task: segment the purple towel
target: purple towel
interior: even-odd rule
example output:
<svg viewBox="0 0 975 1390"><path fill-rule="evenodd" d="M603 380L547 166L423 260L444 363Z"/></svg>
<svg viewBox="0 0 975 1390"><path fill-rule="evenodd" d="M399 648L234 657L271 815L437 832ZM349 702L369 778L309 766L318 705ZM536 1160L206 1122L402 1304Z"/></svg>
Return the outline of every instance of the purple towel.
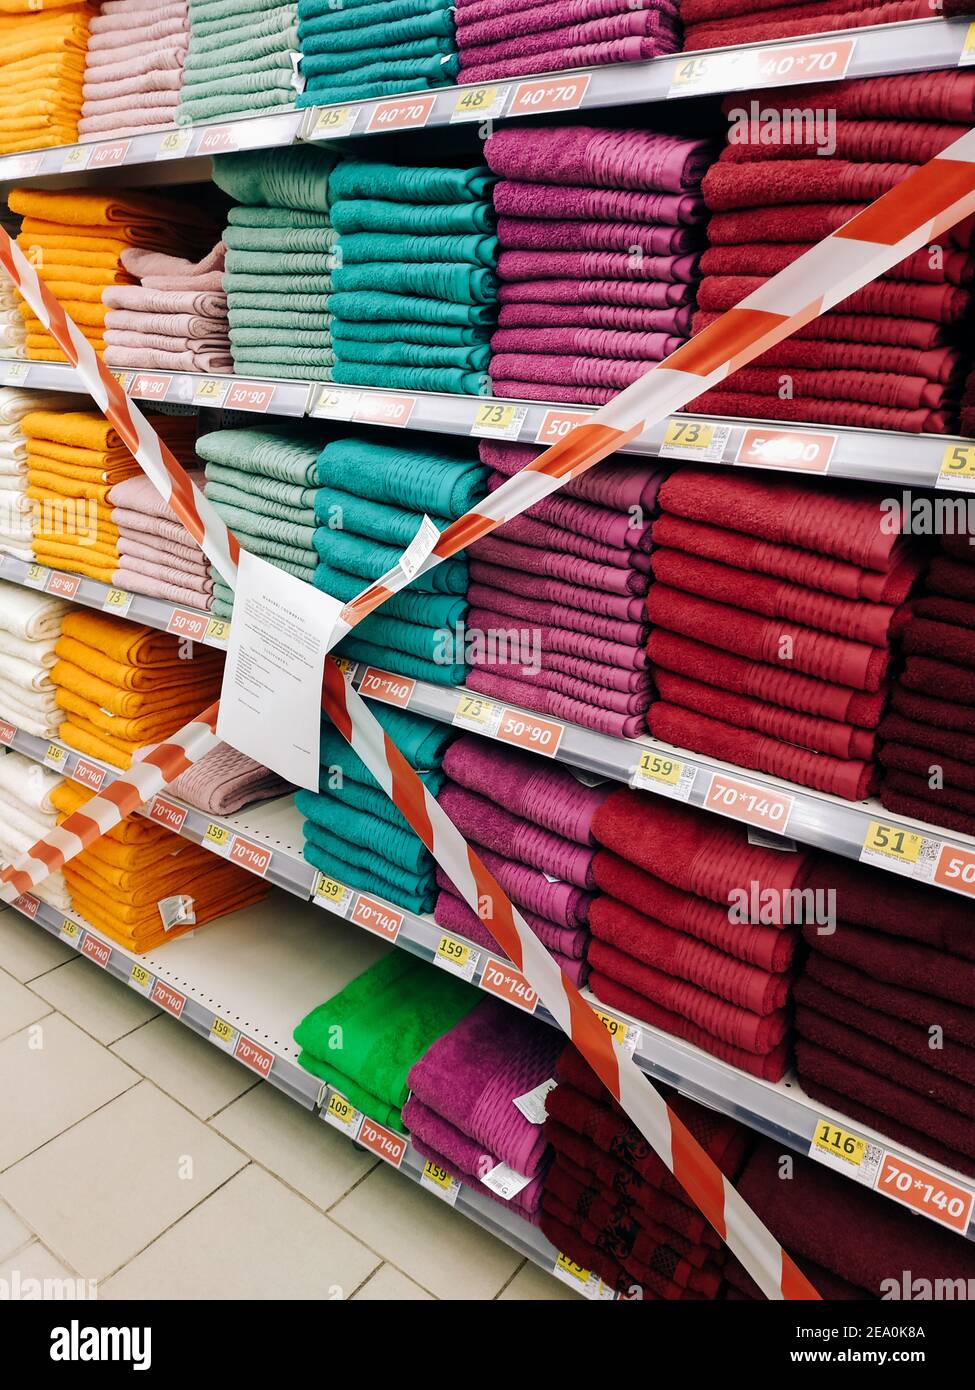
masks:
<svg viewBox="0 0 975 1390"><path fill-rule="evenodd" d="M474 660L471 669L491 669L499 678L513 680L536 686L540 686L581 703L621 715L645 714L655 697L648 682L641 691L625 692L614 689L601 680L585 680L552 670L543 663L540 670L527 670L519 665L495 662L480 664Z"/></svg>
<svg viewBox="0 0 975 1390"><path fill-rule="evenodd" d="M568 929L526 909L521 909L522 916L543 945L557 958L557 962L577 984L582 971L582 962L590 937L586 929ZM488 928L471 908L449 887L444 887L438 898L434 914L436 922L448 931L455 932L495 953L503 953Z"/></svg>
<svg viewBox="0 0 975 1390"><path fill-rule="evenodd" d="M476 21L465 20L463 7L458 7L456 16L458 48L463 69L469 61L477 61L477 53L496 50L514 55L542 50L523 46L526 42L553 46L552 39L557 38L560 45L607 41L623 37L645 35L664 25L674 26L675 12L671 6L654 6L639 10L632 8L633 0L562 0L558 3L538 4L524 3L515 11Z"/></svg>
<svg viewBox="0 0 975 1390"><path fill-rule="evenodd" d="M640 62L675 51L679 45L675 33L671 31L649 38L632 37L605 43L554 49L536 55L505 60L499 59L465 67L462 74L465 82L477 82L493 78L514 77L561 70L627 62Z"/></svg>
<svg viewBox="0 0 975 1390"><path fill-rule="evenodd" d="M560 880L588 890L594 887L592 863L595 851L576 844L502 808L485 797L448 781L437 794L438 803L463 834L488 848Z"/></svg>
<svg viewBox="0 0 975 1390"><path fill-rule="evenodd" d="M590 330L609 329L630 333L662 333L684 337L689 333L693 314L692 307L660 309L600 304L549 304L533 303L507 304L499 310L498 323L502 329L528 327L586 329Z"/></svg>
<svg viewBox="0 0 975 1390"><path fill-rule="evenodd" d="M533 353L504 353L496 351L489 364L491 379L503 382L525 380L535 386L569 391L569 399L581 399L578 395L572 395L576 390L603 389L615 392L632 384L658 365L662 358L651 360L610 360L588 356L540 356Z"/></svg>
<svg viewBox="0 0 975 1390"><path fill-rule="evenodd" d="M554 278L500 284L498 288L499 304L530 303L581 305L594 304L614 306L630 306L659 310L684 306L693 303L693 291L690 286L659 281L639 282L593 279Z"/></svg>
<svg viewBox="0 0 975 1390"><path fill-rule="evenodd" d="M461 1134L420 1103L409 1098L402 1111L403 1121L411 1131L411 1139L416 1150L424 1159L443 1169L459 1182L471 1186L473 1176L463 1164L471 1159L472 1146ZM535 1178L510 1202L477 1181L475 1185L479 1193L508 1208L531 1224L538 1226L541 1212L542 1178ZM442 1148L428 1141L426 1134L434 1135Z"/></svg>
<svg viewBox="0 0 975 1390"><path fill-rule="evenodd" d="M514 180L679 194L698 188L715 154L709 142L638 130L601 129L587 126L504 128L495 131L485 144L485 159L493 172Z"/></svg>
<svg viewBox="0 0 975 1390"><path fill-rule="evenodd" d="M492 393L497 398L507 400L535 401L574 406L601 406L610 402L619 393L616 388L595 386L563 386L498 378L492 378Z"/></svg>
<svg viewBox="0 0 975 1390"><path fill-rule="evenodd" d="M512 250L535 251L583 251L628 252L637 247L646 256L675 256L694 251L700 245L700 234L683 228L624 222L600 221L559 221L536 218L501 216L498 221L497 234L501 247Z"/></svg>
<svg viewBox="0 0 975 1390"><path fill-rule="evenodd" d="M632 568L622 568L588 562L573 554L552 552L532 546L512 542L497 534L484 537L468 546L467 553L471 560L521 571L527 574L543 576L615 595L645 594L649 584L648 575Z"/></svg>
<svg viewBox="0 0 975 1390"><path fill-rule="evenodd" d="M566 553L599 565L625 569L630 568L649 574L652 560L646 551L634 548L621 548L605 545L577 530L571 530L537 520L526 513L505 523L498 533L500 539ZM591 507L590 511L599 511Z"/></svg>
<svg viewBox="0 0 975 1390"><path fill-rule="evenodd" d="M560 488L558 492L530 507L516 522L531 520L549 527L576 533L582 538L616 551L632 549L645 554L650 550L653 521L641 503L625 511L615 510L610 507L583 501L567 494L568 488ZM494 491L508 480L504 473L495 471L488 476L488 489ZM508 522L501 533L506 536L513 533L508 530L515 522ZM601 465L586 475L590 479L600 472Z"/></svg>
<svg viewBox="0 0 975 1390"><path fill-rule="evenodd" d="M677 195L652 192L638 192L591 186L562 186L541 180L537 181L503 180L495 186L493 201L499 216L606 223L627 222L643 225L696 226L704 222L707 212L703 198L697 195Z"/></svg>
<svg viewBox="0 0 975 1390"><path fill-rule="evenodd" d="M470 583L482 584L508 591L539 602L545 601L603 616L637 623L641 621L646 600L638 595L630 597L591 588L580 588L577 583L508 567L491 564L472 558L469 563Z"/></svg>
<svg viewBox="0 0 975 1390"><path fill-rule="evenodd" d="M289 784L261 764L226 744L220 743L191 768L179 776L171 785L172 792L179 799L204 812L224 815L231 814L256 802L283 795L290 790Z"/></svg>
<svg viewBox="0 0 975 1390"><path fill-rule="evenodd" d="M592 655L611 664L617 664L616 655L603 657L598 644L604 644L628 651L641 647L646 641L649 629L644 616L634 621L617 620L564 605L535 600L475 581L469 586L468 597L472 613L475 608L486 610L482 616L491 621L497 615L504 615L498 626L508 627L513 619L538 631L542 642L553 649L576 655ZM646 657L631 657L625 664L642 666L646 664Z"/></svg>
<svg viewBox="0 0 975 1390"><path fill-rule="evenodd" d="M465 34L465 42L488 42L496 31L502 38L506 32L521 33L614 15L632 7L632 0L455 0L455 19L458 35ZM676 0L655 0L654 7L667 14L677 14ZM472 30L472 26L491 26L481 38L480 29ZM474 40L466 37L471 31L478 35Z"/></svg>
<svg viewBox="0 0 975 1390"><path fill-rule="evenodd" d="M633 738L647 731L645 715L620 715L570 698L540 686L499 677L492 671L476 668L470 671L466 686L476 693L515 704L542 714L591 728L614 737Z"/></svg>
<svg viewBox="0 0 975 1390"><path fill-rule="evenodd" d="M617 643L607 642L566 629L534 627L532 633L538 645L538 665L543 669L626 693L637 693L649 686L649 668L645 647L639 643L629 646ZM498 613L479 609L470 609L467 618L468 631L510 632L516 635L510 639L509 650L518 640L517 634L525 630L519 621Z"/></svg>
<svg viewBox="0 0 975 1390"><path fill-rule="evenodd" d="M486 867L511 899L521 910L533 913L558 926L576 929L584 927L588 920L590 907L595 895L563 881L550 879L541 871L494 853L479 844L476 849ZM438 866L436 873L438 886L456 894L456 889L446 874Z"/></svg>
<svg viewBox="0 0 975 1390"><path fill-rule="evenodd" d="M694 254L674 256L587 251L503 250L498 258L497 273L503 281L568 279L586 281L619 280L644 282L649 281L688 284L697 279L699 257Z"/></svg>
<svg viewBox="0 0 975 1390"><path fill-rule="evenodd" d="M676 350L684 340L683 336L669 335L665 333L631 333L596 329L554 328L501 328L492 336L491 345L494 353L552 354L562 363L574 355L607 359L630 359L644 363L656 362Z"/></svg>

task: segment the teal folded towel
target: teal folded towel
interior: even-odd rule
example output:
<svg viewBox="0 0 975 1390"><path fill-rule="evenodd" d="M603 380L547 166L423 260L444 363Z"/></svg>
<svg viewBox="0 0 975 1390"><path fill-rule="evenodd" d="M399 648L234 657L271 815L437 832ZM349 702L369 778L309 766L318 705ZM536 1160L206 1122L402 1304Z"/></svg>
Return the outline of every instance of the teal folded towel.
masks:
<svg viewBox="0 0 975 1390"><path fill-rule="evenodd" d="M400 41L383 42L382 37L372 30L376 38L371 45L352 48L348 43L339 46L332 35L306 39L302 44L301 73L308 78L318 78L339 74L347 75L354 64L356 72L373 72L378 65L398 70L420 60L438 57L452 50L441 35L419 35ZM346 39L366 39L366 31L346 35Z"/></svg>
<svg viewBox="0 0 975 1390"><path fill-rule="evenodd" d="M339 294L377 291L396 294L414 295L467 304L486 304L496 299L497 279L494 272L484 267L475 267L468 264L434 263L377 263L344 265L332 273L330 289Z"/></svg>
<svg viewBox="0 0 975 1390"><path fill-rule="evenodd" d="M318 331L295 328L290 330L286 328L230 327L229 336L233 347L285 347L332 348L332 335L326 328Z"/></svg>
<svg viewBox="0 0 975 1390"><path fill-rule="evenodd" d="M345 53L348 61L364 59L366 52L390 52L400 45L409 45L411 50L417 41L426 40L437 44L439 51L450 51L455 48L453 15L449 8L441 7L395 19L381 19L373 23L356 17L380 10L396 10L394 5L383 7L372 5L362 10L342 13L342 26L317 28L315 19L299 24L297 33L302 54Z"/></svg>
<svg viewBox="0 0 975 1390"><path fill-rule="evenodd" d="M359 891L369 893L386 900L405 910L420 914L431 912L438 896L434 875L409 875L389 864L387 875L379 871L387 867L384 861L377 861L376 856L364 854L336 837L327 837L315 827L315 832L327 841L323 846L311 837L310 830L303 847L303 857L323 874Z"/></svg>
<svg viewBox="0 0 975 1390"><path fill-rule="evenodd" d="M241 229L287 231L329 229L329 218L323 210L305 210L279 206L258 206L236 205L228 210L227 217L229 226Z"/></svg>
<svg viewBox="0 0 975 1390"><path fill-rule="evenodd" d="M317 466L321 450L305 437L300 427L279 427L273 431L254 428L217 430L200 436L196 442L196 452L204 462L259 475L304 487L315 486L318 482Z"/></svg>
<svg viewBox="0 0 975 1390"><path fill-rule="evenodd" d="M491 232L496 225L497 218L492 205L485 201L427 206L403 204L389 201L374 196L344 200L332 200L331 223L343 235L360 232L376 232L409 235L460 235Z"/></svg>
<svg viewBox="0 0 975 1390"><path fill-rule="evenodd" d="M353 362L345 363L337 362L330 370L330 379L337 384L370 386L398 390L414 390L488 396L491 392L491 378L485 373L471 373L458 369L444 367L436 368L384 366Z"/></svg>
<svg viewBox="0 0 975 1390"><path fill-rule="evenodd" d="M359 497L351 493L327 486L316 489L313 502L314 514L318 525L402 548L410 544L421 523L424 513ZM430 520L441 532L451 523L451 518L430 516Z"/></svg>
<svg viewBox="0 0 975 1390"><path fill-rule="evenodd" d="M392 339L416 344L459 347L489 344L493 331L488 327L422 323L401 321L359 322L346 319L332 324L333 342L384 343ZM230 307L230 323L234 323L234 309Z"/></svg>
<svg viewBox="0 0 975 1390"><path fill-rule="evenodd" d="M352 321L365 321L415 319L420 322L454 325L485 325L493 322L496 316L496 306L486 304L456 303L407 295L374 291L332 294L329 299L329 310L336 318Z"/></svg>
<svg viewBox="0 0 975 1390"><path fill-rule="evenodd" d="M399 651L393 652L386 646L378 646L353 636L347 636L338 645L336 650L352 659L387 669L395 664L395 674L422 680L432 684L453 686L464 685L468 668L464 665L443 665Z"/></svg>
<svg viewBox="0 0 975 1390"><path fill-rule="evenodd" d="M370 787L351 778L335 779L326 768L321 770L322 781L321 794L354 808L359 812L389 822L403 830L412 832L408 822L389 797L377 787ZM439 777L442 786L443 773L426 775ZM432 794L437 793L431 788Z"/></svg>
<svg viewBox="0 0 975 1390"><path fill-rule="evenodd" d="M411 828L402 828L390 821L372 816L328 794L299 791L296 795L296 804L300 812L317 828L336 835L360 849L373 853L392 865L413 874L429 871L430 861L429 851Z"/></svg>
<svg viewBox="0 0 975 1390"><path fill-rule="evenodd" d="M397 64L387 63L373 64L355 72L355 76L346 75L346 81L340 81L341 75L333 73L309 78L305 89L296 102L296 106L327 104L343 101L363 100L415 90L433 89L454 84L459 74L459 60L455 53Z"/></svg>
<svg viewBox="0 0 975 1390"><path fill-rule="evenodd" d="M387 650L386 662L399 673L431 680L438 684L463 685L467 675L466 662L444 659L453 655L452 632L400 621L386 616L384 612L372 614L358 625L352 634L343 639L340 649L345 654L377 664L376 656L366 656L354 648L366 643L372 651ZM406 661L419 663L418 669L407 669Z"/></svg>
<svg viewBox="0 0 975 1390"><path fill-rule="evenodd" d="M479 202L489 198L496 178L484 165L466 168L401 166L370 160L350 158L342 161L334 172L330 188L333 201L349 199L382 199L411 204L442 204Z"/></svg>
<svg viewBox="0 0 975 1390"><path fill-rule="evenodd" d="M313 533L314 546L322 562L357 576L366 581L375 581L394 567L402 553L402 547L391 547L343 532L320 527ZM413 584L426 591L459 594L466 593L468 580L466 559L453 558L414 579Z"/></svg>
<svg viewBox="0 0 975 1390"><path fill-rule="evenodd" d="M456 518L462 516L487 494L487 469L475 454L448 453L433 447L420 438L409 447L380 443L366 439L339 439L331 441L318 455L313 478L318 485L355 493L364 498L438 516Z"/></svg>
<svg viewBox="0 0 975 1390"><path fill-rule="evenodd" d="M305 227L262 227L240 226L230 224L224 231L223 240L231 252L264 252L272 255L302 253L331 253L338 243L339 234L333 227L323 224ZM229 268L243 269L242 265ZM457 238L458 243L466 239ZM331 270L329 265L322 268ZM484 238L488 242L494 239Z"/></svg>
<svg viewBox="0 0 975 1390"><path fill-rule="evenodd" d="M444 754L458 734L453 727L387 704L371 701L369 707L399 751L413 769L421 773L440 770ZM323 768L339 770L344 776L377 788L379 784L342 736L328 720L323 718L320 733L320 761Z"/></svg>
<svg viewBox="0 0 975 1390"><path fill-rule="evenodd" d="M422 344L400 341L358 341L336 337L334 343L337 360L344 362L363 362L378 366L440 366L453 367L466 372L486 373L491 359L491 350L488 344L472 347L458 347ZM235 340L231 330L231 341ZM394 336L387 326L387 332Z"/></svg>
<svg viewBox="0 0 975 1390"><path fill-rule="evenodd" d="M392 596L382 605L382 614L401 619L406 623L451 631L463 620L467 610L467 597L420 591L412 587ZM346 603L358 596L364 586L360 578L319 562L316 567L313 582L317 588Z"/></svg>
<svg viewBox="0 0 975 1390"><path fill-rule="evenodd" d="M392 260L400 262L414 262L464 263L492 268L496 266L499 248L496 236L475 234L448 236L421 235L417 236L370 233L354 233L341 237L341 264L348 266ZM232 244L225 233L228 246ZM234 229L239 237L241 231Z"/></svg>
<svg viewBox="0 0 975 1390"><path fill-rule="evenodd" d="M235 201L246 204L309 210L326 210L329 204L329 178L338 160L337 154L309 145L298 145L289 147L215 156L213 160L213 181Z"/></svg>
<svg viewBox="0 0 975 1390"><path fill-rule="evenodd" d="M340 27L381 23L385 20L394 21L403 17L442 8L444 0L344 0L340 7L336 5L335 0L297 0L297 15L300 27L325 22L334 22Z"/></svg>
<svg viewBox="0 0 975 1390"><path fill-rule="evenodd" d="M331 274L334 266L334 257L331 251L289 251L283 245L277 250L229 250L227 254L224 283L225 290L229 293L234 287L232 282L237 275L264 276L327 277Z"/></svg>

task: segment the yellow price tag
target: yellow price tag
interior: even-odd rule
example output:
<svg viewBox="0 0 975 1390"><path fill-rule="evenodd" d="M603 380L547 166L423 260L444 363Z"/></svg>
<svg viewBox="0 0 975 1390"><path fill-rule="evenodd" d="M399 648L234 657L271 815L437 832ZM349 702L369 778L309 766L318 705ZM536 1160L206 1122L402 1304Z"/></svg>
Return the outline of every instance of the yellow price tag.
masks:
<svg viewBox="0 0 975 1390"><path fill-rule="evenodd" d="M213 379L207 379L196 386L196 395L199 397L212 397L218 394L221 384Z"/></svg>
<svg viewBox="0 0 975 1390"><path fill-rule="evenodd" d="M132 984L138 988L143 989L147 988L152 978L151 972L143 966L134 963L130 973L130 980Z"/></svg>
<svg viewBox="0 0 975 1390"><path fill-rule="evenodd" d="M839 1159L857 1168L862 1164L867 1151L867 1141L837 1126L830 1121L820 1118L816 1123L813 1141L813 1147L816 1151L827 1155L833 1159Z"/></svg>
<svg viewBox="0 0 975 1390"><path fill-rule="evenodd" d="M939 476L943 478L975 481L975 445L952 445L947 447L943 456Z"/></svg>
<svg viewBox="0 0 975 1390"><path fill-rule="evenodd" d="M236 1030L227 1022L219 1017L215 1017L211 1025L210 1032L215 1039L224 1044L228 1044L232 1042L236 1034Z"/></svg>
<svg viewBox="0 0 975 1390"><path fill-rule="evenodd" d="M715 426L696 421L671 420L667 427L663 441L665 447L704 451L710 448L715 436Z"/></svg>
<svg viewBox="0 0 975 1390"><path fill-rule="evenodd" d="M229 640L231 625L229 620L216 618L211 618L208 623L206 634L206 639L215 641L224 642Z"/></svg>
<svg viewBox="0 0 975 1390"><path fill-rule="evenodd" d="M165 153L179 152L189 144L191 136L190 130L175 130L166 133L160 141L159 150Z"/></svg>
<svg viewBox="0 0 975 1390"><path fill-rule="evenodd" d="M107 592L103 601L103 606L107 609L127 609L131 602L133 597L131 593L117 588L110 588Z"/></svg>
<svg viewBox="0 0 975 1390"><path fill-rule="evenodd" d="M359 1113L351 1103L344 1097L333 1091L329 1097L325 1113L325 1117L333 1123L344 1129L350 1130L354 1128L359 1117Z"/></svg>
<svg viewBox="0 0 975 1390"><path fill-rule="evenodd" d="M126 389L131 381L132 373L124 370L111 370L111 375L122 388Z"/></svg>
<svg viewBox="0 0 975 1390"><path fill-rule="evenodd" d="M595 1010L597 1016L607 1029L615 1043L620 1046L624 1045L629 1031L628 1026L618 1019L599 1011Z"/></svg>
<svg viewBox="0 0 975 1390"><path fill-rule="evenodd" d="M924 837L908 830L888 825L878 821L871 821L863 842L864 849L904 863L917 864L924 841Z"/></svg>
<svg viewBox="0 0 975 1390"><path fill-rule="evenodd" d="M512 405L501 405L488 402L481 405L476 412L474 423L476 427L504 430L510 427L514 419L515 409Z"/></svg>
<svg viewBox="0 0 975 1390"><path fill-rule="evenodd" d="M448 935L443 935L438 944L436 955L442 959L450 963L453 967L461 969L467 965L471 955L471 947Z"/></svg>
<svg viewBox="0 0 975 1390"><path fill-rule="evenodd" d="M667 756L651 752L641 754L638 766L638 770L641 777L673 786L677 784L683 771L683 766L681 762Z"/></svg>
<svg viewBox="0 0 975 1390"><path fill-rule="evenodd" d="M74 939L78 937L80 930L78 924L66 918L63 919L60 931L60 936L65 938Z"/></svg>
<svg viewBox="0 0 975 1390"><path fill-rule="evenodd" d="M482 698L465 694L461 696L458 702L456 714L467 721L483 724L488 723L494 710L492 702Z"/></svg>
<svg viewBox="0 0 975 1390"><path fill-rule="evenodd" d="M49 743L43 759L44 763L50 766L59 767L63 762L66 756L67 750L53 743Z"/></svg>
<svg viewBox="0 0 975 1390"><path fill-rule="evenodd" d="M458 96L454 106L455 111L467 113L475 113L480 112L492 106L498 98L498 87L485 87L461 92Z"/></svg>
<svg viewBox="0 0 975 1390"><path fill-rule="evenodd" d="M341 899L346 891L346 886L324 875L319 875L314 896L332 901Z"/></svg>
<svg viewBox="0 0 975 1390"><path fill-rule="evenodd" d="M432 1162L428 1161L424 1164L423 1175L427 1180L443 1190L449 1190L454 1180L446 1170Z"/></svg>
<svg viewBox="0 0 975 1390"><path fill-rule="evenodd" d="M583 1285L588 1285L591 1276L590 1271L572 1260L564 1254L559 1253L556 1263L556 1270L568 1275Z"/></svg>
<svg viewBox="0 0 975 1390"><path fill-rule="evenodd" d="M28 583L41 583L47 572L44 567L36 563L31 563L28 567L26 573L25 578Z"/></svg>
<svg viewBox="0 0 975 1390"><path fill-rule="evenodd" d="M975 23L970 23L967 30L965 40L959 61L960 65L970 64L975 62Z"/></svg>
<svg viewBox="0 0 975 1390"><path fill-rule="evenodd" d="M204 843L219 850L225 848L229 842L231 834L229 828L210 822L203 837Z"/></svg>

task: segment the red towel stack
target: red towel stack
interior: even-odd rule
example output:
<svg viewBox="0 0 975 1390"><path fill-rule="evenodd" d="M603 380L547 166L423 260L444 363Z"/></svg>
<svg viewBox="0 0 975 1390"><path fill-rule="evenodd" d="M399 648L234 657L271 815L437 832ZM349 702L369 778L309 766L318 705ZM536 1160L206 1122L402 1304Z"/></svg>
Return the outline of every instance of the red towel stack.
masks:
<svg viewBox="0 0 975 1390"><path fill-rule="evenodd" d="M821 853L812 856L803 880L804 888L835 891L836 930L823 932L811 923L802 928L811 951L795 988L798 1074L808 1094L953 1168L975 1176L975 936L970 905L964 898L875 869Z"/></svg>
<svg viewBox="0 0 975 1390"><path fill-rule="evenodd" d="M923 562L888 526L877 495L864 489L740 473L730 476L690 467L676 471L659 489L660 518L654 523L652 564L655 581L647 598L652 630L647 649L660 699L650 707L649 730L663 741L852 800L866 797L876 781L875 735L886 701L892 622Z"/></svg>
<svg viewBox="0 0 975 1390"><path fill-rule="evenodd" d="M975 546L966 532L940 537L940 549L930 565L922 596L914 601L899 636L907 662L892 691L892 707L880 727L881 743L880 760L886 771L880 800L892 811L969 834L975 833Z"/></svg>
<svg viewBox="0 0 975 1390"><path fill-rule="evenodd" d="M738 1184L740 1195L776 1237L826 1300L932 1298L935 1280L972 1280L975 1275L975 1248L971 1243L823 1166L790 1151L790 1177L783 1177L780 1148L771 1141L762 1139L747 1161ZM726 1261L726 1277L741 1297L762 1298L761 1292L733 1256ZM954 1290L947 1297L967 1297Z"/></svg>
<svg viewBox="0 0 975 1390"><path fill-rule="evenodd" d="M931 0L803 0L787 5L781 0L682 0L681 11L685 26L685 50L702 49L834 31L929 17L935 12ZM968 13L969 9L955 6L958 13ZM951 0L943 7L946 14Z"/></svg>
<svg viewBox="0 0 975 1390"><path fill-rule="evenodd" d="M562 1253L599 1276L616 1291L645 1299L704 1300L715 1298L721 1287L726 1253L720 1239L674 1177L615 1103L578 1052L568 1047L557 1067L558 1086L546 1097L545 1135L554 1149L554 1160L543 1186L541 1230ZM753 1139L739 1123L670 1093L667 1100L719 1168L734 1182Z"/></svg>
<svg viewBox="0 0 975 1390"><path fill-rule="evenodd" d="M606 801L593 819L593 835L608 852L597 853L592 871L601 894L590 907L590 988L603 1002L687 1041L744 1070L772 1081L780 1079L787 1067L789 1050L787 1005L798 926L814 900L792 897L806 868L807 853L783 853L749 845L744 829L708 813L622 788Z"/></svg>
<svg viewBox="0 0 975 1390"><path fill-rule="evenodd" d="M975 72L913 74L803 89L800 103L794 89L728 98L723 109L734 118L727 146L704 180L703 191L713 215L708 231L711 247L702 258L695 331L702 329L879 196L968 131L975 108ZM940 433L956 428L959 396L972 355L963 327L971 306L972 257L970 220L940 237L937 246L924 248L692 403L691 408L707 413ZM792 122L804 114L812 118L801 129Z"/></svg>

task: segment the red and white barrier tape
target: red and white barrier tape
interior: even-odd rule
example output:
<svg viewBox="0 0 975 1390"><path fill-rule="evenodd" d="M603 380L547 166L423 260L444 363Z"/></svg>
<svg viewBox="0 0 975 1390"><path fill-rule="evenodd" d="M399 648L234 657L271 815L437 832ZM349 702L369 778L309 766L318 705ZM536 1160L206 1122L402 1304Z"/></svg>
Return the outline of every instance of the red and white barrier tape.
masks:
<svg viewBox="0 0 975 1390"><path fill-rule="evenodd" d="M975 134L973 130L771 280L619 396L445 531L418 573L423 573L534 504L928 242L975 209ZM489 930L622 1107L769 1298L814 1299L818 1294L634 1063L617 1052L600 1020L558 967L342 675L335 661L327 660L322 705L476 913L490 907ZM232 586L239 544L115 381L1 228L0 260L157 487ZM188 726L172 739L147 751L137 769L92 800L2 874L5 898L33 887L146 798L147 763L164 784L213 743L208 719ZM399 564L347 606L329 647L410 580Z"/></svg>

